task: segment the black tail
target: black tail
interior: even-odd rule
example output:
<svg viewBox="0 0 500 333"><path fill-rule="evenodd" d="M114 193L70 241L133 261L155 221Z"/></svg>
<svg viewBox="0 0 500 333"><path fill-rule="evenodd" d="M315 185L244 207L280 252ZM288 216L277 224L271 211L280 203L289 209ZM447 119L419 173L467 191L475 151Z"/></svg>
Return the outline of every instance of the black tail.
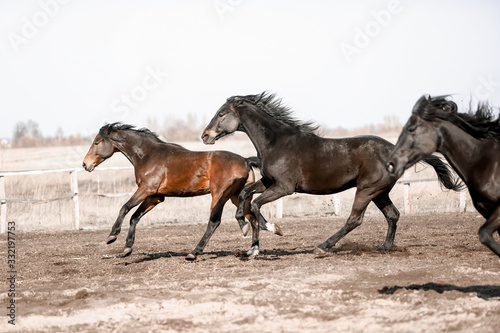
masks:
<svg viewBox="0 0 500 333"><path fill-rule="evenodd" d="M252 168L260 169L261 167L261 162L259 158L255 156L251 156L251 157L246 158L246 160L249 166Z"/></svg>
<svg viewBox="0 0 500 333"><path fill-rule="evenodd" d="M451 172L450 166L442 161L439 157L434 155L427 156L423 161L432 166L435 170L437 174L439 182L446 188L451 190L458 191L462 191L466 186L460 179L453 176Z"/></svg>

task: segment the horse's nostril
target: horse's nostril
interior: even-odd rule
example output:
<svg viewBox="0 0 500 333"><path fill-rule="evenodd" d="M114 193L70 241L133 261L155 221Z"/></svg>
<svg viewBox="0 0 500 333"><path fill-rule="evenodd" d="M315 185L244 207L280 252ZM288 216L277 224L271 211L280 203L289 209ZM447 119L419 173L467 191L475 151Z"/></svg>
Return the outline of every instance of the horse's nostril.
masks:
<svg viewBox="0 0 500 333"><path fill-rule="evenodd" d="M386 166L387 170L391 173L394 173L395 168L393 163L391 162L389 162Z"/></svg>
<svg viewBox="0 0 500 333"><path fill-rule="evenodd" d="M84 169L88 168L86 166L86 164L87 163L83 162L82 166Z"/></svg>
<svg viewBox="0 0 500 333"><path fill-rule="evenodd" d="M205 141L209 138L209 135L206 133L205 132L202 136L202 140Z"/></svg>

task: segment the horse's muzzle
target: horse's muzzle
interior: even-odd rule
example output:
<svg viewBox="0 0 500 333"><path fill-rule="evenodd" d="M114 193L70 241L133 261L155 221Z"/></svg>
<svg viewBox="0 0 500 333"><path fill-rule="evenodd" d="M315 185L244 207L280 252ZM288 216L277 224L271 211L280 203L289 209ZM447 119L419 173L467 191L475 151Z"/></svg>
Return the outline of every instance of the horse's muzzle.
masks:
<svg viewBox="0 0 500 333"><path fill-rule="evenodd" d="M89 165L87 165L84 161L82 165L82 166L86 171L91 172L94 170L95 166L93 163Z"/></svg>
<svg viewBox="0 0 500 333"><path fill-rule="evenodd" d="M208 145L211 144L215 144L216 138L216 136L211 134L210 132L214 132L212 131L205 130L201 137L203 143Z"/></svg>

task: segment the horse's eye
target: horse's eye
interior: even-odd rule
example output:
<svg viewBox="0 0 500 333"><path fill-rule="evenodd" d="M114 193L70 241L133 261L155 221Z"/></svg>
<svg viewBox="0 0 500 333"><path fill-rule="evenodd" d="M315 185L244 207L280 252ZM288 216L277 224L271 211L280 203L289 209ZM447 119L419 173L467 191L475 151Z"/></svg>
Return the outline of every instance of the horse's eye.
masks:
<svg viewBox="0 0 500 333"><path fill-rule="evenodd" d="M225 114L221 112L221 113L218 114L218 117L223 117Z"/></svg>
<svg viewBox="0 0 500 333"><path fill-rule="evenodd" d="M93 144L97 146L98 145L99 145L101 141L97 142L96 142Z"/></svg>
<svg viewBox="0 0 500 333"><path fill-rule="evenodd" d="M416 126L410 126L412 127L408 127L407 130L407 131L411 133L415 131L416 130Z"/></svg>

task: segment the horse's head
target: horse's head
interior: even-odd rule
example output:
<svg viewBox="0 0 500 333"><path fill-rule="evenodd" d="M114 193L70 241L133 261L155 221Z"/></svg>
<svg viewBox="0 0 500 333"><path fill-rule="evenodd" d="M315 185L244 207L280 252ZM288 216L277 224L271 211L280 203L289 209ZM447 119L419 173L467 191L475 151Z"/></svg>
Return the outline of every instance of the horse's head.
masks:
<svg viewBox="0 0 500 333"><path fill-rule="evenodd" d="M105 160L112 156L116 149L112 141L109 137L109 133L107 133L107 129L110 125L104 125L101 129L93 141L90 147L88 152L85 157L82 165L85 170L91 172L100 164Z"/></svg>
<svg viewBox="0 0 500 333"><path fill-rule="evenodd" d="M237 109L242 108L248 103L244 97L234 96L227 99L226 103L221 106L205 129L201 137L205 144L214 144L216 140L226 135L233 133L239 129L240 125L240 118Z"/></svg>
<svg viewBox="0 0 500 333"><path fill-rule="evenodd" d="M427 156L437 151L441 142L441 136L438 134L436 112L438 108L434 104L429 96L422 96L415 105L411 116L405 125L394 148L388 158L386 165L387 170L398 177L402 175L405 170ZM443 109L447 108L447 104L443 104ZM446 101L450 103L455 103Z"/></svg>

